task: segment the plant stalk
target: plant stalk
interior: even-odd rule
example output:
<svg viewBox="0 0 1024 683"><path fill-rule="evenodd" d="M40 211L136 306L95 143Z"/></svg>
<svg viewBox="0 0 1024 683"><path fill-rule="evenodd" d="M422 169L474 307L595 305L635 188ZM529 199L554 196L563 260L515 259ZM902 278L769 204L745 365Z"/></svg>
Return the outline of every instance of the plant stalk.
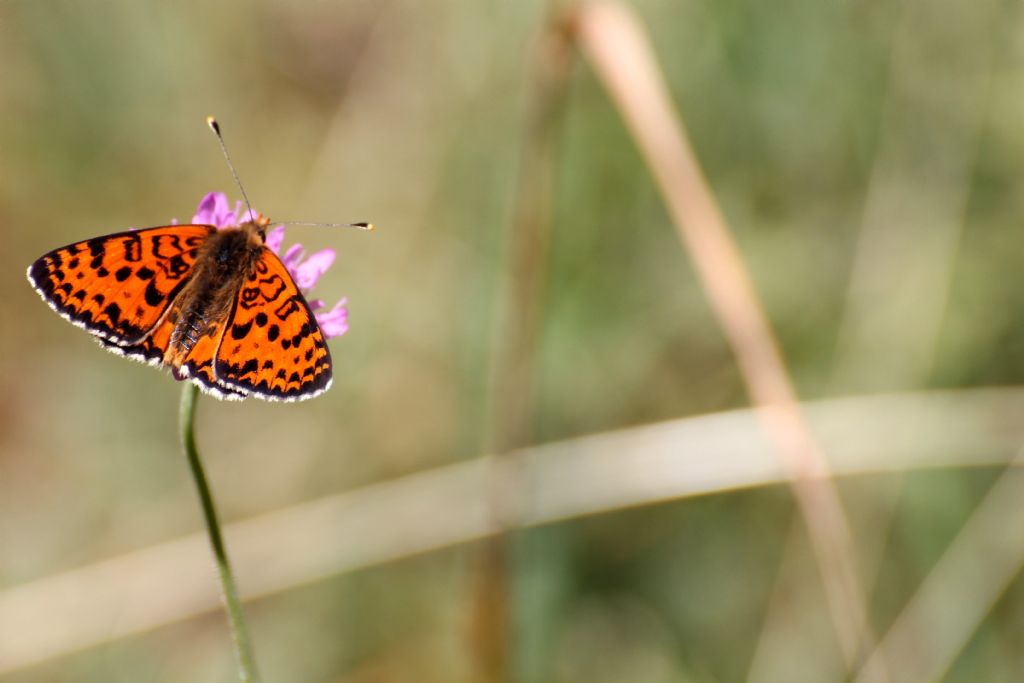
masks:
<svg viewBox="0 0 1024 683"><path fill-rule="evenodd" d="M229 562L214 502L196 445L194 426L195 412L198 388L193 382L185 382L180 405L180 429L182 445L187 457L199 497L221 584L223 598L234 643L242 681L246 683L258 683L259 677L250 636L246 624L235 580Z"/></svg>

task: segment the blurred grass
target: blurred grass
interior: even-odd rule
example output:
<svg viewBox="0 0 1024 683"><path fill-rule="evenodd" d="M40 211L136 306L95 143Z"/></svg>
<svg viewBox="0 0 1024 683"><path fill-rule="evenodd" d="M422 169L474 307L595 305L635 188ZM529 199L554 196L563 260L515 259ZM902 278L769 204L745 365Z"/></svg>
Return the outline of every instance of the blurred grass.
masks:
<svg viewBox="0 0 1024 683"><path fill-rule="evenodd" d="M525 109L526 56L542 24L543 2L405 2L175 4L6 0L0 6L0 254L0 306L8 322L0 348L0 589L199 529L200 522L174 438L177 389L168 377L111 356L48 311L24 282L23 269L46 249L95 234L189 217L203 192L235 191L202 118L217 114L252 201L272 218L373 221L382 227L374 236L291 228L288 239L339 249L339 260L319 291L350 297L352 332L332 345L338 379L326 397L298 406L201 404L198 429L224 516L234 519L475 455L479 451L496 291ZM1024 152L1020 9L1012 3L993 4L990 24L972 25L970 7L947 0L917 2L910 38L938 36L933 57L948 70L919 65L890 83L894 35L907 3L638 1L703 165L749 263L802 396L829 393L848 282L889 90L928 93L906 135L926 136L928 153L907 162L912 177L924 178L958 123L956 78L983 48L991 54L991 87L970 103L982 112L964 187L966 206L932 371L919 382L927 387L1017 384L1024 378L1024 305L1017 282L1023 243L1019 186ZM574 74L558 158L552 241L536 389L537 439L543 441L743 405L742 384L647 173L613 108L587 68ZM743 680L755 647L788 530L789 504L781 493L755 491L599 517L540 531L535 544L560 556L529 584L550 593L548 642L536 643L535 680L623 680L625 670L651 681ZM251 607L256 642L270 681L465 680L461 617L469 581L465 550L454 549L330 580L259 601ZM897 507L871 609L882 627L898 612L992 482L991 473L953 471L910 476ZM212 615L3 677L13 682L68 680L225 680L232 672L220 615ZM980 629L946 680L1016 680L1022 612L1019 580Z"/></svg>

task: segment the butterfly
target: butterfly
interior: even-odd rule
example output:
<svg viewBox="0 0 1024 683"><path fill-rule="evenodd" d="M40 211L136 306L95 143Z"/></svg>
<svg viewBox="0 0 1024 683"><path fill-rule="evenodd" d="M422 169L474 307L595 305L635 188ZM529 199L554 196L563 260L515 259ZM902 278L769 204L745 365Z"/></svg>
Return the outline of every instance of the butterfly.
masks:
<svg viewBox="0 0 1024 683"><path fill-rule="evenodd" d="M41 296L62 317L94 334L108 351L170 369L177 380L189 379L217 398L238 400L251 395L265 400L292 401L308 399L327 391L332 381L332 358L313 311L285 265L265 243L269 221L259 213L242 223L219 228L202 224L173 225L126 231L74 243L43 255L28 268L28 280Z"/></svg>

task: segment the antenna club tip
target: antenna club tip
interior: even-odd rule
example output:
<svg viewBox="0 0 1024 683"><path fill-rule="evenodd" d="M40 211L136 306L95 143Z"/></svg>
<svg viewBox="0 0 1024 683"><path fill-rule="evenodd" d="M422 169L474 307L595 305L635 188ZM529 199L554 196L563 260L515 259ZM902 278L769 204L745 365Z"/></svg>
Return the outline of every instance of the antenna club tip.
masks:
<svg viewBox="0 0 1024 683"><path fill-rule="evenodd" d="M366 231L376 231L376 225L372 223L361 222L363 223L355 223L356 227L359 227Z"/></svg>
<svg viewBox="0 0 1024 683"><path fill-rule="evenodd" d="M219 135L220 133L219 125L215 117L211 116L206 116L206 123L215 133Z"/></svg>

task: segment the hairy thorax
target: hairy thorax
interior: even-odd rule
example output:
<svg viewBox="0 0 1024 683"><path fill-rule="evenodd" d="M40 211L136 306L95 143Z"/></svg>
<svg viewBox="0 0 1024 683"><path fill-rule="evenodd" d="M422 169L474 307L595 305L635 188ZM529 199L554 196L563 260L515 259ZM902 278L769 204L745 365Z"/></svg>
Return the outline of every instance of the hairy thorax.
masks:
<svg viewBox="0 0 1024 683"><path fill-rule="evenodd" d="M245 223L240 226L224 228L211 235L200 248L196 256L194 275L175 299L167 313L168 319L174 326L164 357L164 362L176 369L181 366L198 343L206 337L215 343L223 331L222 322L228 318L237 294L245 280L251 275L260 256L264 241L262 227L253 223Z"/></svg>

